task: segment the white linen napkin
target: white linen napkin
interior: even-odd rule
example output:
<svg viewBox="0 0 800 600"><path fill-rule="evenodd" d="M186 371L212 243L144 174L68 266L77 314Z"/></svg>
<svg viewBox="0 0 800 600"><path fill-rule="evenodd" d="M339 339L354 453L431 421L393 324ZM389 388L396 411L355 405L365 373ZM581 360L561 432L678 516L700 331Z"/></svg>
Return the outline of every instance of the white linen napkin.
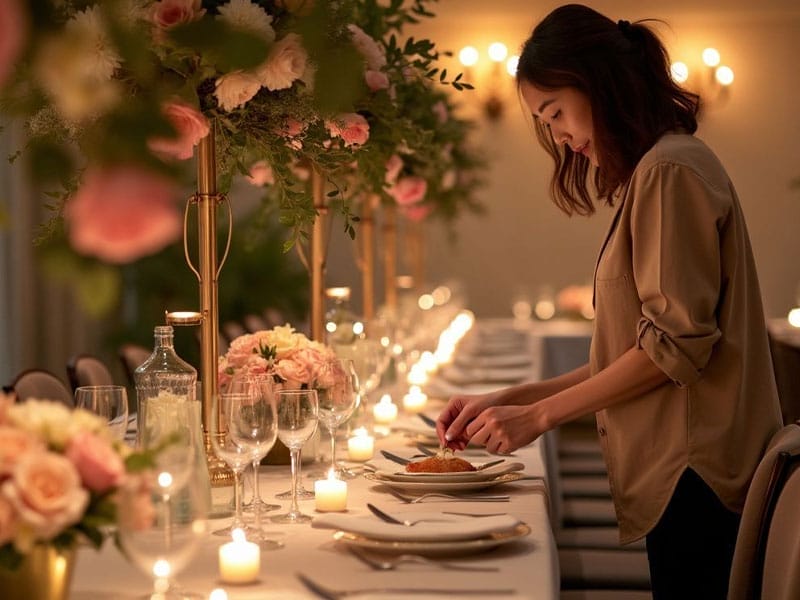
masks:
<svg viewBox="0 0 800 600"><path fill-rule="evenodd" d="M357 534L376 540L429 542L478 539L494 533L509 531L519 525L520 521L512 515L504 515L481 517L469 517L432 512L420 513L404 513L394 510L391 515L401 519L415 520L420 519L439 519L435 521L425 521L412 526L408 526L384 522L374 515L352 515L337 513L330 513L314 516L311 527L335 529Z"/></svg>

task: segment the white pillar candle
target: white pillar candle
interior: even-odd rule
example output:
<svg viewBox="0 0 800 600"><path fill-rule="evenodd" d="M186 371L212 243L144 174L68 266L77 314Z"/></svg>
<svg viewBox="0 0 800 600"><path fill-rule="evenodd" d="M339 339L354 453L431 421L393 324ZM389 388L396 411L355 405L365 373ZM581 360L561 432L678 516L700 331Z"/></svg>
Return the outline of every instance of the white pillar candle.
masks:
<svg viewBox="0 0 800 600"><path fill-rule="evenodd" d="M315 481L314 487L315 497L315 507L318 512L328 512L345 511L347 506L347 486L346 482L335 478L335 474L331 470L327 479Z"/></svg>
<svg viewBox="0 0 800 600"><path fill-rule="evenodd" d="M413 413L418 413L424 410L427 402L427 396L422 392L420 388L416 386L412 386L407 394L403 398L403 406L406 411Z"/></svg>
<svg viewBox="0 0 800 600"><path fill-rule="evenodd" d="M381 399L373 408L373 416L376 423L387 424L392 422L397 418L398 408L392 401L390 394L384 394Z"/></svg>
<svg viewBox="0 0 800 600"><path fill-rule="evenodd" d="M362 462L370 460L373 456L374 450L374 438L368 435L366 429L359 428L354 431L354 435L348 439L348 456L350 460Z"/></svg>
<svg viewBox="0 0 800 600"><path fill-rule="evenodd" d="M241 529L235 529L232 535L234 540L219 547L219 567L220 577L223 582L237 584L250 583L257 580L260 569L260 549L258 545L246 540L244 533Z"/></svg>

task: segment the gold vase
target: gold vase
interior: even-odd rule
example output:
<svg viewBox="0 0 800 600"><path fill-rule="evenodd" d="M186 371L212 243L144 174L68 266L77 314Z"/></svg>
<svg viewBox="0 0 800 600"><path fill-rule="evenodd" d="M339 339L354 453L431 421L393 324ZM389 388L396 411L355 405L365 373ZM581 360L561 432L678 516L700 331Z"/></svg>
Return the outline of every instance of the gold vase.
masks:
<svg viewBox="0 0 800 600"><path fill-rule="evenodd" d="M0 567L0 588L3 600L67 600L69 596L69 590L75 563L76 553L74 547L67 550L58 550L52 546L40 544L35 546L31 552L26 555L22 563L17 569L12 571Z"/></svg>

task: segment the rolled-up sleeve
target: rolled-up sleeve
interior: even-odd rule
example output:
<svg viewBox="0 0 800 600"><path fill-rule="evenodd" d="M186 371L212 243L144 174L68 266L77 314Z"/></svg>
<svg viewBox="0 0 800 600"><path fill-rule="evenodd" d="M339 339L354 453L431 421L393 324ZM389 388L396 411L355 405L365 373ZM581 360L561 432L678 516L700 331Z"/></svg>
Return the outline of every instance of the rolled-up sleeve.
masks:
<svg viewBox="0 0 800 600"><path fill-rule="evenodd" d="M716 312L722 286L719 237L720 228L724 226L728 209L724 191L718 190L688 166L666 162L657 164L636 176L636 203L631 212L631 238L633 254L633 275L642 306L642 317L638 324L637 346L646 352L653 362L679 385L688 385L699 379L715 344L721 338Z"/></svg>

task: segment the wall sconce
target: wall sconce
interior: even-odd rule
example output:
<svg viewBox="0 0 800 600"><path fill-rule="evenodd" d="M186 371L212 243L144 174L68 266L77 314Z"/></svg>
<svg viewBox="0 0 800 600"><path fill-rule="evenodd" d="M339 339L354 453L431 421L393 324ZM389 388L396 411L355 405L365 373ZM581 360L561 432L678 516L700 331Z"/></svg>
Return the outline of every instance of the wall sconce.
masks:
<svg viewBox="0 0 800 600"><path fill-rule="evenodd" d="M459 53L458 58L464 69L465 78L474 84L477 93L485 98L482 101L484 112L488 119L494 121L501 117L504 107L505 87L508 81L516 76L517 65L519 57L515 55L509 56L507 46L501 42L493 42L488 47L484 58L475 46L465 46Z"/></svg>
<svg viewBox="0 0 800 600"><path fill-rule="evenodd" d="M685 62L679 61L673 62L671 66L671 73L673 80L700 94L702 100L708 105L725 99L728 95L730 87L734 80L734 72L730 67L722 64L720 53L715 49L710 47L703 50L701 55L705 73L694 73Z"/></svg>

